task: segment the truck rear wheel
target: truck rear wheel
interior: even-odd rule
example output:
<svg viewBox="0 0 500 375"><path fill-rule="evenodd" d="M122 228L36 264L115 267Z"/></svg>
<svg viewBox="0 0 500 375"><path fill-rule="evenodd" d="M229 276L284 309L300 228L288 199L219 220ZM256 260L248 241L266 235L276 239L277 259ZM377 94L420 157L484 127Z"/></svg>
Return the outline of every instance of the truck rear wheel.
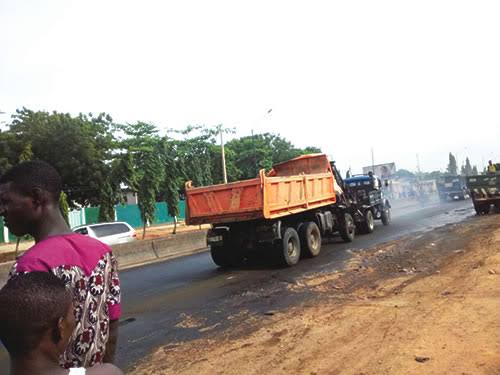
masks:
<svg viewBox="0 0 500 375"><path fill-rule="evenodd" d="M319 229L316 223L311 221L312 222L307 222L302 225L299 230L299 235L301 243L301 251L304 257L315 257L319 255L321 248L321 234Z"/></svg>
<svg viewBox="0 0 500 375"><path fill-rule="evenodd" d="M478 215L484 215L489 214L490 209L490 205L488 204L478 204L474 203L474 207L477 214Z"/></svg>
<svg viewBox="0 0 500 375"><path fill-rule="evenodd" d="M355 225L354 221L352 217L349 213L345 213L343 217L341 218L340 223L340 227L339 231L342 239L346 242L351 242L354 240L355 234Z"/></svg>
<svg viewBox="0 0 500 375"><path fill-rule="evenodd" d="M374 218L373 214L371 210L367 210L364 214L364 219L362 223L360 223L360 228L363 234L364 233L372 233L374 229Z"/></svg>
<svg viewBox="0 0 500 375"><path fill-rule="evenodd" d="M384 207L381 214L381 220L384 225L389 225L391 220L391 209L388 207Z"/></svg>
<svg viewBox="0 0 500 375"><path fill-rule="evenodd" d="M301 249L299 236L294 228L288 227L284 232L281 240L277 243L275 248L278 262L282 265L290 267L296 265L300 259Z"/></svg>
<svg viewBox="0 0 500 375"><path fill-rule="evenodd" d="M231 249L232 246L225 245L221 246L211 246L211 256L213 260L216 265L223 268L234 267L241 265L242 260L243 260L241 255L237 250Z"/></svg>

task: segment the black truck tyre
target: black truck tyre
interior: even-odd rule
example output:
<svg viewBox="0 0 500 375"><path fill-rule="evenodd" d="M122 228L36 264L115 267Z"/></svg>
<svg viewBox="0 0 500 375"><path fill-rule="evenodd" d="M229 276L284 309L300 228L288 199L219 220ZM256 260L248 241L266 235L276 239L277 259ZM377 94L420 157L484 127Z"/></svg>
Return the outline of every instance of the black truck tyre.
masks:
<svg viewBox="0 0 500 375"><path fill-rule="evenodd" d="M349 213L345 213L341 218L340 223L340 227L339 232L341 236L342 239L346 242L351 242L354 240L355 234L355 229L356 227L354 221L352 217Z"/></svg>
<svg viewBox="0 0 500 375"><path fill-rule="evenodd" d="M478 204L474 203L474 207L477 214L478 215L484 215L489 214L490 210L490 205L488 204Z"/></svg>
<svg viewBox="0 0 500 375"><path fill-rule="evenodd" d="M225 268L231 266L231 262L229 254L229 252L226 246L211 246L211 255L212 259L217 266Z"/></svg>
<svg viewBox="0 0 500 375"><path fill-rule="evenodd" d="M391 220L391 211L390 207L384 207L381 214L381 220L384 226L385 225L389 225Z"/></svg>
<svg viewBox="0 0 500 375"><path fill-rule="evenodd" d="M296 230L291 227L285 228L285 230L280 241L277 242L275 248L277 259L280 265L286 266L290 267L296 265L300 259L301 249L300 241L299 236Z"/></svg>
<svg viewBox="0 0 500 375"><path fill-rule="evenodd" d="M304 257L312 258L318 256L320 252L321 248L321 233L316 223L311 221L312 222L306 222L300 227L299 231L299 235L301 243L301 252Z"/></svg>
<svg viewBox="0 0 500 375"><path fill-rule="evenodd" d="M212 259L216 265L222 268L236 267L241 265L243 258L242 254L238 250L233 248L230 244L225 244L221 246L211 246L211 255Z"/></svg>
<svg viewBox="0 0 500 375"><path fill-rule="evenodd" d="M474 208L476 212L477 215L481 215L482 213L482 208L478 205L474 204Z"/></svg>
<svg viewBox="0 0 500 375"><path fill-rule="evenodd" d="M364 219L362 223L360 223L360 228L363 234L364 233L371 233L373 232L375 223L374 222L374 218L373 214L371 210L366 210L364 214Z"/></svg>

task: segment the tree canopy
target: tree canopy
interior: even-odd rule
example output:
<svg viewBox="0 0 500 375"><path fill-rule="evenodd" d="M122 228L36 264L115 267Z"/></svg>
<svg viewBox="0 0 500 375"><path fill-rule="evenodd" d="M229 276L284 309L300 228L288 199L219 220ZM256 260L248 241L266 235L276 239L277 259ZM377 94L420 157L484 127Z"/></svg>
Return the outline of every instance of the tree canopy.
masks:
<svg viewBox="0 0 500 375"><path fill-rule="evenodd" d="M142 216L147 221L154 221L154 202L160 200L167 202L169 214L176 217L179 198L187 180L192 180L195 186L199 186L222 182L221 148L218 135L223 132L230 137L235 131L220 125L210 127L204 126L187 126L184 130L168 131L168 136L160 137L158 127L154 124L140 121L132 124L117 124L106 112L96 115L83 113L73 116L67 113L39 111L23 108L17 110L6 130L0 132L0 173L4 173L8 168L22 161L36 159L43 160L54 166L62 176L64 185L63 189L70 207L96 205L100 206L99 218L103 221L114 220L114 206L123 201L124 190L137 193ZM269 170L273 164L307 153L322 152L317 147L298 148L281 136L269 133L238 138L234 137L225 144L225 156L228 181L255 177L261 168Z"/></svg>

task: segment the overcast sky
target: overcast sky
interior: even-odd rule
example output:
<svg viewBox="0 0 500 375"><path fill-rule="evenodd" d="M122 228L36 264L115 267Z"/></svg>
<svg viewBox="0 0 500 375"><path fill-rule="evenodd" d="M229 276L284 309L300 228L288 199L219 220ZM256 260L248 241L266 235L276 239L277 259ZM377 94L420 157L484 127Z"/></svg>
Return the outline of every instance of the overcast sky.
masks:
<svg viewBox="0 0 500 375"><path fill-rule="evenodd" d="M489 159L500 160L500 1L259 1L189 1L140 1L0 0L0 110L5 111L0 120L7 121L16 108L69 112L108 112L119 122L149 121L163 128L182 128L190 124L223 125L236 128L236 137L267 131L280 134L299 147L316 146L335 159L342 171L351 166L355 173L371 163L372 147L376 163L395 162L398 168L416 170L418 153L422 170L445 169L450 150L461 163L467 154L479 168Z"/></svg>

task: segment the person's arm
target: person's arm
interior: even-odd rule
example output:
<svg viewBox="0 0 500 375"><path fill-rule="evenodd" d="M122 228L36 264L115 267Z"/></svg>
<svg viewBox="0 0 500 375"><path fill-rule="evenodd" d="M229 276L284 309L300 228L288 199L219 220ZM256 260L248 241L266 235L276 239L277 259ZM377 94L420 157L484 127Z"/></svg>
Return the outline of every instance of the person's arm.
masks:
<svg viewBox="0 0 500 375"><path fill-rule="evenodd" d="M109 315L109 334L105 354L103 360L104 363L113 363L117 346L119 318L121 317L121 295L120 282L118 274L118 264L116 259L110 251L109 255L110 255L109 259L111 267L109 269L110 274L108 278L108 296L107 300Z"/></svg>
<svg viewBox="0 0 500 375"><path fill-rule="evenodd" d="M119 321L117 320L111 320L109 326L109 336L104 357L103 360L104 363L114 363L114 361L116 350L118 338L118 329Z"/></svg>

